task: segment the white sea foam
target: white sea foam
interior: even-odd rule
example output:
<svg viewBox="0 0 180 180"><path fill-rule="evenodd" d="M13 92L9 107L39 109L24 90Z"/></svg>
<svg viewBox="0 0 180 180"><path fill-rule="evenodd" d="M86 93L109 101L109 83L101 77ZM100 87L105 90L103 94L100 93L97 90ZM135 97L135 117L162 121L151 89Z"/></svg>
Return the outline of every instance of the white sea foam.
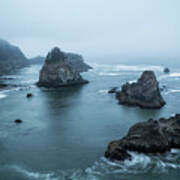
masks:
<svg viewBox="0 0 180 180"><path fill-rule="evenodd" d="M0 99L7 97L7 95L2 92L0 92Z"/></svg>
<svg viewBox="0 0 180 180"><path fill-rule="evenodd" d="M109 90L107 89L102 89L97 92L100 94L107 94Z"/></svg>
<svg viewBox="0 0 180 180"><path fill-rule="evenodd" d="M119 64L117 65L101 64L93 64L94 70L101 69L107 71L107 70L112 71L118 72L121 71L143 71L147 70L160 71L162 72L163 71L163 67L162 66L146 65L137 65L139 66L131 65L123 65Z"/></svg>
<svg viewBox="0 0 180 180"><path fill-rule="evenodd" d="M58 180L55 176L55 174L53 173L42 173L29 171L24 168L21 167L16 165L14 165L10 167L15 170L17 172L23 174L23 175L28 177L29 178L41 180Z"/></svg>
<svg viewBox="0 0 180 180"><path fill-rule="evenodd" d="M180 73L176 72L174 73L172 73L160 76L158 79L159 80L161 80L169 78L173 78L173 80L179 80L180 76Z"/></svg>
<svg viewBox="0 0 180 180"><path fill-rule="evenodd" d="M106 72L100 72L99 75L102 76L120 76L122 74L120 73L116 73L108 72L110 73Z"/></svg>
<svg viewBox="0 0 180 180"><path fill-rule="evenodd" d="M166 95L174 93L180 93L180 90L178 89L174 89L170 90L165 93Z"/></svg>

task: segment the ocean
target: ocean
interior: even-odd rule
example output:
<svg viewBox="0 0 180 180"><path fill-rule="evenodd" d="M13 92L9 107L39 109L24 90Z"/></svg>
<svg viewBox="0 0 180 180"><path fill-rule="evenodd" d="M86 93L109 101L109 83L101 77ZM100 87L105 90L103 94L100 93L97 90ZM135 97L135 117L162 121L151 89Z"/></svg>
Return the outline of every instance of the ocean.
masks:
<svg viewBox="0 0 180 180"><path fill-rule="evenodd" d="M146 121L150 118L157 119L161 117L168 117L180 112L179 106L180 98L180 62L164 61L148 61L148 63L139 62L135 60L130 63L114 61L100 61L93 59L95 61L89 61L93 69L86 73L82 74L84 78L90 81L90 83L82 86L54 89L38 88L35 84L38 80L39 72L42 65L33 65L23 69L14 75L4 76L6 79L0 81L18 86L10 89L0 90L0 180L104 180L170 180L179 180L180 174L180 151L174 148L170 153L154 155L148 155L131 152L133 159L122 162L115 161L111 162L103 157L109 142L113 140L119 139L125 135L130 127L136 123ZM144 70L153 70L159 82L160 87L167 86L161 93L168 105L159 110L146 110L135 107L128 107L119 105L113 94L108 94L108 90L116 86L121 87L123 83L136 81ZM164 74L163 70L167 66L171 69L171 74ZM14 119L22 119L23 123L18 125L14 123ZM26 93L32 93L34 97L27 99L26 97Z"/></svg>

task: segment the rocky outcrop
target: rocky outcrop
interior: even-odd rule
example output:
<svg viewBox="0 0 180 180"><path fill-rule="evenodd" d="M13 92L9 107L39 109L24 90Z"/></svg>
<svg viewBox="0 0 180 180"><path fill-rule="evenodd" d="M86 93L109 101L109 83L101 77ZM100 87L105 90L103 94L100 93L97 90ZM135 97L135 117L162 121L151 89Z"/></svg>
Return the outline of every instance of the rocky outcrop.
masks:
<svg viewBox="0 0 180 180"><path fill-rule="evenodd" d="M21 68L26 66L28 64L27 59L18 47L12 45L7 42L7 41L0 39L0 75L8 74L13 72Z"/></svg>
<svg viewBox="0 0 180 180"><path fill-rule="evenodd" d="M119 101L120 105L121 104L132 106L138 106L142 108L156 109L160 108L165 105L165 102L162 96L161 96L159 87L158 82L153 71L144 71L142 75L138 80L136 83L132 83L132 84L127 83L124 85L122 87L121 91L116 92L116 97Z"/></svg>
<svg viewBox="0 0 180 180"><path fill-rule="evenodd" d="M28 60L28 64L30 65L39 64L43 64L45 60L45 58L46 57L39 56L29 59Z"/></svg>
<svg viewBox="0 0 180 180"><path fill-rule="evenodd" d="M170 69L166 67L165 69L164 67L164 73L170 73Z"/></svg>
<svg viewBox="0 0 180 180"><path fill-rule="evenodd" d="M76 69L76 71L81 72L86 72L90 69L92 69L92 67L85 63L82 56L77 54L71 53L66 53L65 55L67 64L69 65L74 69Z"/></svg>
<svg viewBox="0 0 180 180"><path fill-rule="evenodd" d="M36 84L39 86L48 87L55 87L53 88L60 87L74 85L87 83L89 81L84 80L81 76L78 70L72 66L67 62L67 58L65 53L60 50L60 49L56 47L50 52L49 52L46 58L45 63L40 73L39 80L40 81Z"/></svg>
<svg viewBox="0 0 180 180"><path fill-rule="evenodd" d="M65 62L74 69L77 69L75 70L81 73L82 72L86 72L90 69L92 69L92 67L85 63L83 57L80 55L73 53L66 53L62 52L64 53L65 60L66 58ZM38 56L34 58L28 60L28 62L30 65L37 64L42 64L44 63L46 58L41 56Z"/></svg>
<svg viewBox="0 0 180 180"><path fill-rule="evenodd" d="M114 87L108 91L109 94L113 94L117 92L118 87Z"/></svg>
<svg viewBox="0 0 180 180"><path fill-rule="evenodd" d="M130 128L128 133L126 136L119 140L111 142L108 147L107 151L105 153L105 157L106 157L113 160L123 160L128 159L132 156L127 152L130 151L134 151L142 153L164 153L168 151L173 148L180 148L180 114L178 114L173 117L171 117L167 119L162 118L158 120L154 120L150 119L149 121L145 122L141 122L136 124Z"/></svg>

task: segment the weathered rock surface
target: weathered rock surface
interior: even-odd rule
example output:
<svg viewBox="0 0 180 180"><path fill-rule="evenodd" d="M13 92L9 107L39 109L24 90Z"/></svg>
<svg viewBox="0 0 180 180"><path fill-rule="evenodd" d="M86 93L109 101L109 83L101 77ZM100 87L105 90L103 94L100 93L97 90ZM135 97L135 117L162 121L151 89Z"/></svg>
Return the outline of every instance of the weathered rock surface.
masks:
<svg viewBox="0 0 180 180"><path fill-rule="evenodd" d="M46 58L45 63L40 73L39 81L37 84L38 86L49 87L60 87L74 85L87 83L89 81L84 80L81 76L78 70L72 66L67 62L67 58L65 53L60 50L60 49L56 47L50 52L49 52Z"/></svg>
<svg viewBox="0 0 180 180"><path fill-rule="evenodd" d="M128 159L132 156L127 152L130 151L134 151L142 153L164 153L168 151L172 148L180 148L180 114L178 114L173 117L171 117L167 119L162 118L158 120L154 120L150 119L149 121L145 122L141 122L136 124L130 128L128 133L126 136L119 140L111 142L108 147L107 151L105 153L105 157L106 157L113 160L123 160Z"/></svg>
<svg viewBox="0 0 180 180"><path fill-rule="evenodd" d="M142 108L156 109L160 108L166 104L162 96L161 96L159 87L158 82L153 71L144 71L142 75L138 80L136 83L132 83L132 84L127 83L124 85L122 87L121 91L119 91L116 93L116 97L119 101L120 104L128 105L133 106L138 106Z"/></svg>
<svg viewBox="0 0 180 180"><path fill-rule="evenodd" d="M0 40L0 75L8 74L13 72L21 68L26 66L28 64L27 59L18 47L12 45L6 41L1 39Z"/></svg>

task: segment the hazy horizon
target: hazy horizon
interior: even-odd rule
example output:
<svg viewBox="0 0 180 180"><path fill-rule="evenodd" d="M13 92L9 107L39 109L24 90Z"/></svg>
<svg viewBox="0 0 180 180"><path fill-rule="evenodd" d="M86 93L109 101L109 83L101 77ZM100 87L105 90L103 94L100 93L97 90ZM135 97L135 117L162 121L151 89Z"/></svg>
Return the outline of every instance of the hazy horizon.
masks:
<svg viewBox="0 0 180 180"><path fill-rule="evenodd" d="M126 56L136 56L145 57L149 56L156 57L180 57L180 38L179 34L180 30L180 23L177 22L180 13L178 8L180 4L179 0L174 0L170 1L166 0L153 0L149 1L141 0L125 0L127 1L119 0L108 1L102 0L97 1L91 0L92 1L75 0L77 1L63 0L49 0L45 2L42 0L37 1L33 0L20 1L10 0L1 2L0 10L1 20L0 24L1 28L1 38L2 38L20 47L27 57L31 57L39 55L45 56L49 50L55 46L59 46L64 51L81 53L84 56L115 56L119 55Z"/></svg>

